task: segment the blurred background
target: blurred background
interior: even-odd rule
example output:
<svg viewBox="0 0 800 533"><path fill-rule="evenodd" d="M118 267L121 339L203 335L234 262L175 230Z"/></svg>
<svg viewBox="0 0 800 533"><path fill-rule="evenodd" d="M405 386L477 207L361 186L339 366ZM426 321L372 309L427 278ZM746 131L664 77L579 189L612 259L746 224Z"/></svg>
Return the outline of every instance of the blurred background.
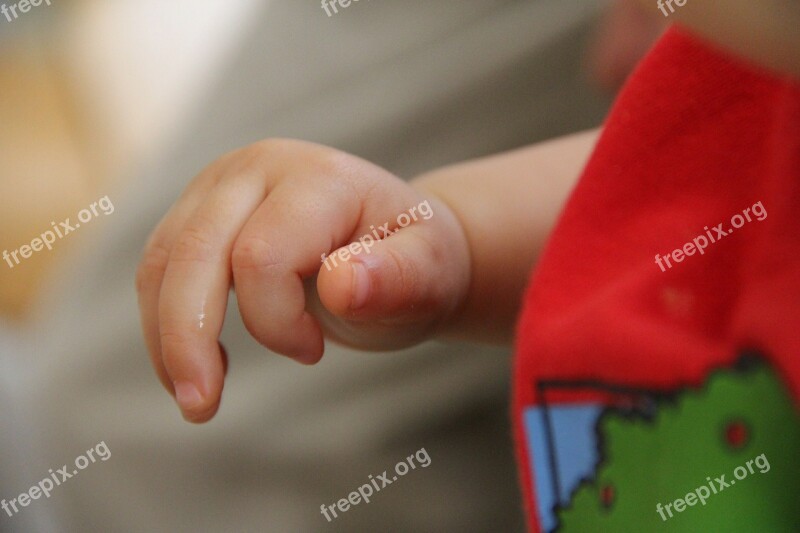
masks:
<svg viewBox="0 0 800 533"><path fill-rule="evenodd" d="M213 423L198 428L185 424L153 375L139 333L132 274L145 238L191 178L222 153L269 136L298 137L350 151L409 179L421 171L599 125L615 92L663 27L627 0L419 0L358 2L329 18L317 0L217 0L59 1L35 7L12 22L0 16L0 249L13 250L107 194L117 209L15 267L0 262L0 496L9 500L102 440L113 454L12 518L0 513L0 531L524 531L508 425L509 349L432 343L398 353L371 355L329 345L323 363L310 370L265 351L248 337L235 312L227 318L223 337L232 360L222 408ZM328 524L318 506L330 504L424 446L433 463Z"/></svg>

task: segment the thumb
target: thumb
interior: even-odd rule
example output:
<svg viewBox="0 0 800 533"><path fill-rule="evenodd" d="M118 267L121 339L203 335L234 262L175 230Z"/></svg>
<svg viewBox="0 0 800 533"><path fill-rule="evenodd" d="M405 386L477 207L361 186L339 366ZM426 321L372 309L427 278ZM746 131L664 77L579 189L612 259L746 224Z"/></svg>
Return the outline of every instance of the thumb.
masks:
<svg viewBox="0 0 800 533"><path fill-rule="evenodd" d="M331 254L321 268L317 281L317 291L323 308L318 317L329 335L342 342L366 349L394 349L414 344L428 337L461 306L466 296L469 282L469 258L465 237L454 217L441 206L432 220L420 220L407 227L398 229L389 237L373 242L365 237Z"/></svg>

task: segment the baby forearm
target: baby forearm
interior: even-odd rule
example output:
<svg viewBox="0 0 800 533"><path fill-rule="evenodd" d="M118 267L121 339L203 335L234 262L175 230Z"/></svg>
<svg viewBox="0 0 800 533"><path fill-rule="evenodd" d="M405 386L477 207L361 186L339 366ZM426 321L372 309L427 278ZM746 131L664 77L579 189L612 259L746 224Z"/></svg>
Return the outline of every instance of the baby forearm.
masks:
<svg viewBox="0 0 800 533"><path fill-rule="evenodd" d="M418 177L413 183L416 188L436 196L449 206L461 223L469 245L471 260L471 279L467 299L444 330L444 336L483 342L509 342L513 335L514 322L519 310L522 294L532 269L564 203L581 172L596 142L599 130L592 130L502 154L439 169Z"/></svg>

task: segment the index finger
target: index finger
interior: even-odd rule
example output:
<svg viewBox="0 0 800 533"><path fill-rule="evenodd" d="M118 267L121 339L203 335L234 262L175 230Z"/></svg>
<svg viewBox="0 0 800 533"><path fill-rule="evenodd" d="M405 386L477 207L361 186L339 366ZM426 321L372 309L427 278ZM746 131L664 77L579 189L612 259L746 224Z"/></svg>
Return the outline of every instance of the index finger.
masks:
<svg viewBox="0 0 800 533"><path fill-rule="evenodd" d="M221 158L205 169L195 178L160 222L149 238L136 273L136 286L140 316L145 341L151 361L160 381L167 391L174 395L174 389L162 361L158 321L158 305L161 286L171 250L186 222L216 184L230 160L231 155Z"/></svg>
<svg viewBox="0 0 800 533"><path fill-rule="evenodd" d="M223 323L231 280L230 253L233 242L251 214L266 196L269 182L259 170L249 163L233 169L232 176L221 179L187 221L171 250L159 295L158 314L162 361L168 376L174 387L177 401L186 420L196 422L206 421L214 415L218 407L224 380L223 357L218 342Z"/></svg>

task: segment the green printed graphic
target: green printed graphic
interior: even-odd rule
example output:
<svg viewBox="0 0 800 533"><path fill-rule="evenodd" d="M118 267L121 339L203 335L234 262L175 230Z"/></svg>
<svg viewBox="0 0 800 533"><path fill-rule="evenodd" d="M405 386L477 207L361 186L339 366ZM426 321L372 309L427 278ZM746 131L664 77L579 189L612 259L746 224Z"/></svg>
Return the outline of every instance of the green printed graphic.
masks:
<svg viewBox="0 0 800 533"><path fill-rule="evenodd" d="M714 372L702 389L681 391L674 402L661 402L653 419L608 410L598 421L598 432L601 461L595 472L595 479L581 484L566 507L557 510L559 532L655 532L659 531L692 532L800 532L800 417L785 386L769 366L751 366L748 370ZM710 482L719 493L709 495L703 506L699 500L679 513L672 507L672 517L664 510L665 521L656 510L657 503L665 506ZM763 458L739 481L733 471L762 454L768 462L768 470ZM729 486L721 490L716 479L722 475Z"/></svg>

